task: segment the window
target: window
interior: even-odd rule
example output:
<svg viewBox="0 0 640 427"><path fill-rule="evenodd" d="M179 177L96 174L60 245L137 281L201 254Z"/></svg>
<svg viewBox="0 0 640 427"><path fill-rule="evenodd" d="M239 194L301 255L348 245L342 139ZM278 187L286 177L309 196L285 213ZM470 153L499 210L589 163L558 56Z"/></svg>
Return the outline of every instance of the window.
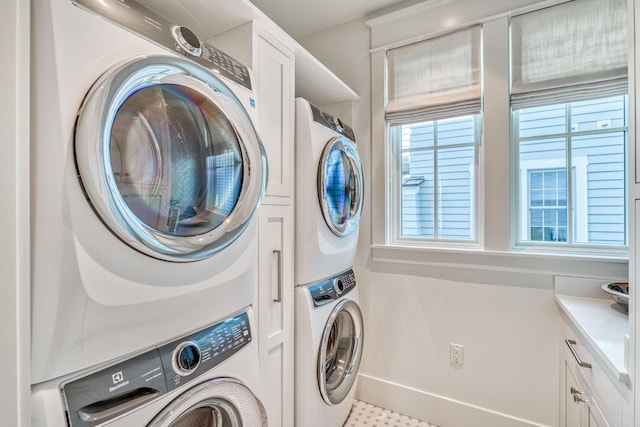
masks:
<svg viewBox="0 0 640 427"><path fill-rule="evenodd" d="M475 179L476 149L478 142L479 115L437 120L415 124L394 126L391 131L397 144L401 144L401 151L400 234L402 238L418 237L440 239L475 239Z"/></svg>
<svg viewBox="0 0 640 427"><path fill-rule="evenodd" d="M528 183L528 224L527 231L530 240L543 241L567 242L567 182L566 171L562 169L550 170L535 170L529 172Z"/></svg>
<svg viewBox="0 0 640 427"><path fill-rule="evenodd" d="M623 95L604 99L521 109L514 113L519 170L519 242L557 242L606 245L625 245L626 210L625 197L625 181L626 111L627 97Z"/></svg>
<svg viewBox="0 0 640 427"><path fill-rule="evenodd" d="M371 193L372 249L377 260L416 258L418 263L452 258L466 264L493 262L502 268L502 253L517 252L523 263L533 262L531 269L541 257L566 255L577 258L587 256L618 261L627 255L628 225L626 191L628 71L627 62L627 0L579 0L526 5L513 11L503 4L485 16L477 9L455 29L446 18L460 13L459 5L441 4L419 14L430 26L422 27L409 18L392 16L388 20L372 20L372 85L383 90L372 90L372 166L384 165L386 169L373 172L370 180L377 190ZM395 36L389 28L404 29L405 24L410 29ZM443 129L447 128L456 138L444 139ZM425 255L417 248L429 249Z"/></svg>
<svg viewBox="0 0 640 427"><path fill-rule="evenodd" d="M627 82L626 3L622 0L603 2L596 0L583 0L564 4L514 17L511 24L512 84L511 88L512 128L516 165L513 169L518 183L516 244L543 244L583 246L601 245L610 247L626 245L626 215L625 158L627 134Z"/></svg>
<svg viewBox="0 0 640 427"><path fill-rule="evenodd" d="M475 28L391 50L387 53L388 69L388 102L386 110L390 148L395 159L392 166L393 195L392 234L395 241L426 241L449 240L472 241L476 240L477 158L480 135L480 27Z"/></svg>

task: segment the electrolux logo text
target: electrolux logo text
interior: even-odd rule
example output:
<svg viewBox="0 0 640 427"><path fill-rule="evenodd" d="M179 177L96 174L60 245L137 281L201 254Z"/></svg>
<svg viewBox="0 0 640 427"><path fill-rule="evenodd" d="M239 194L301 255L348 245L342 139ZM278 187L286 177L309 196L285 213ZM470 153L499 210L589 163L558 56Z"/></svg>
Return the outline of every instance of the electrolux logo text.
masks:
<svg viewBox="0 0 640 427"><path fill-rule="evenodd" d="M123 387L128 385L130 383L128 380L124 382L124 376L121 370L119 372L112 374L112 380L115 385L109 388L109 392L112 392L117 390Z"/></svg>

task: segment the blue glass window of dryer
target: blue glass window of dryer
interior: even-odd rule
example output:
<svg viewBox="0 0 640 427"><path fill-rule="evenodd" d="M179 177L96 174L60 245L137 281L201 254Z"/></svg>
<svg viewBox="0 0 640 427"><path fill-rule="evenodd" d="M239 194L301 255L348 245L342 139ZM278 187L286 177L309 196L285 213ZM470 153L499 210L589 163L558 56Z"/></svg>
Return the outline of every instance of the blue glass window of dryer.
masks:
<svg viewBox="0 0 640 427"><path fill-rule="evenodd" d="M328 157L325 168L325 181L324 185L327 206L331 222L337 226L341 226L348 222L354 212L354 205L356 198L356 177L348 156L343 150L337 147L333 147Z"/></svg>

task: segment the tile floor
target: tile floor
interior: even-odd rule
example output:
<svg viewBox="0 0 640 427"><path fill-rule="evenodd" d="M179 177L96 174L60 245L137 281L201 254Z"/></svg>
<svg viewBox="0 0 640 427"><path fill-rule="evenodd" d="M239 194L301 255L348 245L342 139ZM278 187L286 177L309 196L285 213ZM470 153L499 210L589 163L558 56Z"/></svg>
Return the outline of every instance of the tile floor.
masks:
<svg viewBox="0 0 640 427"><path fill-rule="evenodd" d="M438 427L425 422L421 421L368 403L355 400L349 417L343 427Z"/></svg>

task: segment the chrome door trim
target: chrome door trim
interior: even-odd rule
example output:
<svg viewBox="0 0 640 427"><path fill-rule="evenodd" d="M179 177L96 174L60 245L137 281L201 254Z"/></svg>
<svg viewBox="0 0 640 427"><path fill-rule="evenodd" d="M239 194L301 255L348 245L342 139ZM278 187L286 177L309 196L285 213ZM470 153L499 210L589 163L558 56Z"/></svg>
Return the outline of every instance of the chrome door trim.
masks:
<svg viewBox="0 0 640 427"><path fill-rule="evenodd" d="M78 113L75 136L75 155L80 180L86 194L94 209L102 220L117 237L135 249L149 256L167 261L186 262L204 259L226 247L241 235L252 219L265 190L267 179L267 167L265 151L248 114L233 92L214 74L188 60L170 56L141 56L115 66L100 77L90 90ZM110 140L111 128L119 108L132 93L146 87L164 84L181 85L199 93L226 114L240 144L243 167L242 183L237 203L225 220L217 227L205 233L192 236L178 236L157 230L140 221L124 201L116 183L110 161Z"/></svg>
<svg viewBox="0 0 640 427"><path fill-rule="evenodd" d="M320 394L325 402L329 405L335 405L341 403L350 392L356 381L361 360L362 354L364 334L363 319L361 311L358 304L354 301L350 299L344 298L335 306L328 318L323 331L318 352L317 377ZM326 356L329 338L331 337L331 331L339 315L346 313L350 318L353 324L353 349L344 366L340 367L342 378L339 384L330 391L326 378Z"/></svg>
<svg viewBox="0 0 640 427"><path fill-rule="evenodd" d="M319 202L323 217L329 229L338 237L343 237L351 234L357 229L361 215L364 192L364 185L361 161L355 144L345 137L334 137L324 147L318 166L318 180L317 185ZM353 203L349 213L349 217L345 223L341 224L337 224L332 220L327 203L327 197L325 189L325 185L326 175L325 171L327 162L330 154L335 147L345 154L350 164L351 169L355 176L355 202Z"/></svg>
<svg viewBox="0 0 640 427"><path fill-rule="evenodd" d="M238 380L231 378L222 377L206 381L187 390L170 403L154 417L147 427L169 427L180 418L191 411L203 408L209 408L219 411L229 419L231 427L253 426L264 427L268 426L266 410L254 393Z"/></svg>

